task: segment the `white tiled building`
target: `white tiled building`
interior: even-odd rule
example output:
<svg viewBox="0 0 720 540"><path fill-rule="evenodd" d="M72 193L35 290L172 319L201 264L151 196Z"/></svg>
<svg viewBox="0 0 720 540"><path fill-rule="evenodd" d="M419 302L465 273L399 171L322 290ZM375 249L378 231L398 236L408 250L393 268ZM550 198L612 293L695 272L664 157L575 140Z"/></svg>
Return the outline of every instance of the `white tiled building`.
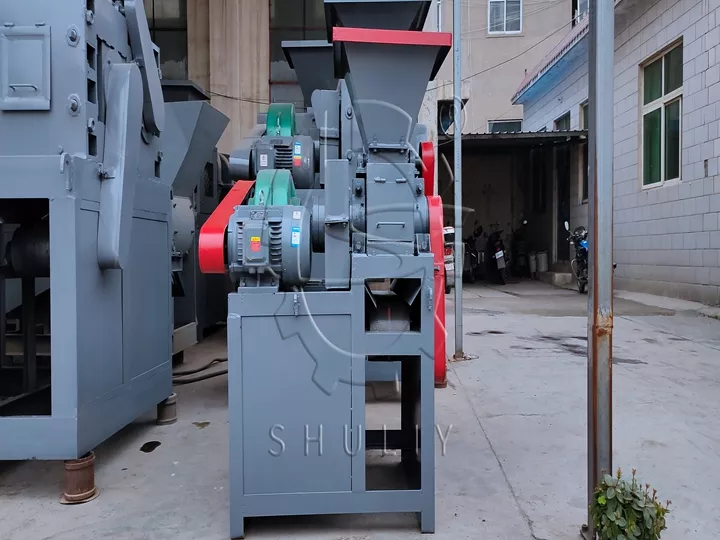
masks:
<svg viewBox="0 0 720 540"><path fill-rule="evenodd" d="M662 294L713 304L720 304L720 237L718 218L720 210L720 177L718 169L720 145L720 0L616 0L614 131L614 252L617 288ZM585 108L588 96L587 18L527 76L512 101L524 105L524 129L532 131L560 129L587 129ZM587 155L583 146L572 150L570 178L570 220L573 225L587 225L586 181Z"/></svg>

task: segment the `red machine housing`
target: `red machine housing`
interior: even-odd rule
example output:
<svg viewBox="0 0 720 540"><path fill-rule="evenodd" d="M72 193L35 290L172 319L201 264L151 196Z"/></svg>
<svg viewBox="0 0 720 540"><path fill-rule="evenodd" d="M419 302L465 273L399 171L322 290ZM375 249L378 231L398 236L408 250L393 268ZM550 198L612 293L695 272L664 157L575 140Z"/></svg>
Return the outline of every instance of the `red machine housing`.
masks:
<svg viewBox="0 0 720 540"><path fill-rule="evenodd" d="M443 220L443 208L441 196L432 195L428 197L430 234L431 248L433 253L434 267L434 297L435 301L434 312L434 379L436 388L443 388L447 386L446 330L445 321L445 280Z"/></svg>

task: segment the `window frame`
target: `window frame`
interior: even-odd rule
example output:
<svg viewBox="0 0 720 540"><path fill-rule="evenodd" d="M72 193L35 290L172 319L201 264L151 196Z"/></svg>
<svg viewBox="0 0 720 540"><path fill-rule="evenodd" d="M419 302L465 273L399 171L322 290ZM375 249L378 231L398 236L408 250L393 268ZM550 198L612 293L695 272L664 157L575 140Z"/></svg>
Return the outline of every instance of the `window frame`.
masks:
<svg viewBox="0 0 720 540"><path fill-rule="evenodd" d="M580 205L588 204L589 200L589 142L586 140L580 147L579 165L580 169L578 190ZM580 126L580 130L589 130L589 101L587 100L581 103L579 108ZM585 189L585 181L587 178L587 192Z"/></svg>
<svg viewBox="0 0 720 540"><path fill-rule="evenodd" d="M665 94L665 57L679 47L683 49L683 41L679 40L662 49L640 64L639 69L639 77L640 81L638 98L639 106L638 176L638 180L642 189L651 189L668 185L676 185L682 181L683 116L683 92L684 84ZM645 185L644 178L645 165L644 122L645 116L660 109L660 181ZM665 124L666 116L665 112L667 107L675 102L679 103L678 169L678 177L665 179L666 159L666 128ZM647 104L644 103L645 77L645 68L659 60L661 64L661 93L660 97Z"/></svg>
<svg viewBox="0 0 720 540"><path fill-rule="evenodd" d="M571 129L571 124L572 120L570 111L567 111L555 119L553 123L553 131L561 131L557 128L560 121L564 121L567 117L568 125L567 129L562 131L570 131Z"/></svg>
<svg viewBox="0 0 720 540"><path fill-rule="evenodd" d="M270 102L275 102L273 89L281 86L293 88L292 92L298 92L294 102L297 107L304 109L304 102L301 98L299 82L294 73L290 77L278 76L273 67L274 62L285 62L284 56L277 47L284 40L301 40L325 38L326 26L318 26L321 10L324 18L324 5L321 0L268 0L269 29L268 38L269 56L268 54L269 70L268 84L270 91ZM294 4L302 14L302 19L290 21L279 20L278 12L287 4ZM317 20L313 20L312 14ZM285 98L280 101L287 101Z"/></svg>
<svg viewBox="0 0 720 540"><path fill-rule="evenodd" d="M518 30L507 30L507 4L508 0L488 0L487 5L487 33L491 36L500 36L507 35L512 36L521 34L523 31L523 20L524 0L519 0L520 4L519 14L520 12L520 25ZM503 23L503 30L491 30L491 5L494 3L502 3L504 8Z"/></svg>
<svg viewBox="0 0 720 540"><path fill-rule="evenodd" d="M589 0L572 0L571 5L571 11L572 27L574 27L583 20L589 13ZM585 9L581 9L581 3L585 2Z"/></svg>
<svg viewBox="0 0 720 540"><path fill-rule="evenodd" d="M188 31L188 15L186 2L180 0L177 2L178 12L178 17L170 19L163 19L161 14L156 12L156 6L161 6L164 0L145 0L144 7L151 39L152 42L160 48L160 61L158 67L163 74L163 78L169 80L185 80L189 79L189 54ZM167 53L171 51L177 53L178 51L167 48L163 48L158 45L158 34L165 37L173 35L180 37L179 41L184 42L184 48L180 49L179 52L184 56L182 64L184 73L179 77L167 77L167 71L163 72L163 67L168 56L167 54L163 54L163 49Z"/></svg>
<svg viewBox="0 0 720 540"><path fill-rule="evenodd" d="M522 119L498 119L494 120L487 120L487 133L494 133L492 130L492 125L496 124L519 123L520 129L516 131L512 131L504 132L506 131L496 132L497 133L521 133L523 129L523 123Z"/></svg>

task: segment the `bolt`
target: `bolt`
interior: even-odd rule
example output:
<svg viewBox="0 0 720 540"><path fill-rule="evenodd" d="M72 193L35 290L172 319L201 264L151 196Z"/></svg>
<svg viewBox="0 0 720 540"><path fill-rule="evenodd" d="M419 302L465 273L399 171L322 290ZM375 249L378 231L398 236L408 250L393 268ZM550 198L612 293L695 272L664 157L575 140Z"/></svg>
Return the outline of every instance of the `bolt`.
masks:
<svg viewBox="0 0 720 540"><path fill-rule="evenodd" d="M91 10L86 10L85 18L88 25L92 25L94 22L94 12Z"/></svg>
<svg viewBox="0 0 720 540"><path fill-rule="evenodd" d="M59 145L57 148L57 150L58 154L62 154L64 151L64 149L62 145Z"/></svg>
<svg viewBox="0 0 720 540"><path fill-rule="evenodd" d="M157 156L157 161L160 162L163 160L163 153L162 151L158 151Z"/></svg>
<svg viewBox="0 0 720 540"><path fill-rule="evenodd" d="M352 150L348 150L346 153L346 158L349 162L350 161L353 159L353 154Z"/></svg>
<svg viewBox="0 0 720 540"><path fill-rule="evenodd" d="M346 111L346 117L348 118L352 118L353 114L353 112L352 107L348 107Z"/></svg>
<svg viewBox="0 0 720 540"><path fill-rule="evenodd" d="M75 97L71 97L69 106L71 111L73 112L77 112L80 108L80 104L79 100Z"/></svg>
<svg viewBox="0 0 720 540"><path fill-rule="evenodd" d="M422 184L417 184L416 189L416 191L418 195L422 193L423 189L423 188Z"/></svg>
<svg viewBox="0 0 720 540"><path fill-rule="evenodd" d="M89 132L92 133L95 131L96 124L94 118L89 118L87 127Z"/></svg>
<svg viewBox="0 0 720 540"><path fill-rule="evenodd" d="M78 42L79 36L78 31L76 28L72 27L68 30L67 36L70 42L74 44Z"/></svg>

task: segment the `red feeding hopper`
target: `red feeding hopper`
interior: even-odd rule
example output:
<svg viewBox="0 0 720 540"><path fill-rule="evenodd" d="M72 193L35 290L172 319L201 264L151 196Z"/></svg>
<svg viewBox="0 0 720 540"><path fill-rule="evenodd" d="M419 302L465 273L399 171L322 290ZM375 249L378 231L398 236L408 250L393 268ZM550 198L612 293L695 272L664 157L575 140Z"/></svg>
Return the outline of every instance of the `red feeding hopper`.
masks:
<svg viewBox="0 0 720 540"><path fill-rule="evenodd" d="M365 28L370 29L403 30L422 31L431 5L431 0L324 0L328 40L332 41L333 27Z"/></svg>
<svg viewBox="0 0 720 540"><path fill-rule="evenodd" d="M281 45L290 67L294 69L303 94L305 106L310 108L312 94L316 89L325 90L336 90L339 81L334 75L333 47L329 42L322 40L306 40L304 41L283 41Z"/></svg>
<svg viewBox="0 0 720 540"><path fill-rule="evenodd" d="M333 29L333 42L336 56L335 75L339 78L345 78L360 132L366 150L404 149L411 138L429 81L434 79L452 45L452 34L445 33L349 28L338 27Z"/></svg>

